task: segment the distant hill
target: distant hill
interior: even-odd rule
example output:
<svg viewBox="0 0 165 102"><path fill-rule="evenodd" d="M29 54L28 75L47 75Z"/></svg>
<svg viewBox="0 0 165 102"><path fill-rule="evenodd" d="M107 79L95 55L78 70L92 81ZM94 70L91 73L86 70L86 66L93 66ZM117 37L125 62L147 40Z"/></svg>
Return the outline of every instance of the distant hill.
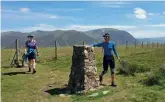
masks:
<svg viewBox="0 0 165 102"><path fill-rule="evenodd" d="M67 31L55 31L54 34L51 34L43 36L40 38L38 38L38 42L40 45L49 46L54 46L54 41L56 40L58 45L61 46L71 46L75 44L83 44L83 40L86 44L91 44L96 40L92 38L93 37L88 36L83 32L78 31L74 30L69 30Z"/></svg>
<svg viewBox="0 0 165 102"><path fill-rule="evenodd" d="M10 48L11 43L12 43L16 40L14 39L19 39L20 45L20 47L23 47L25 42L27 39L27 35L32 34L34 35L36 40L37 40L39 46L45 47L54 46L54 41L56 40L58 45L61 46L71 46L77 44L82 44L84 40L86 44L91 44L95 42L100 42L104 40L102 36L103 34L107 32L110 33L111 37L111 39L119 44L125 44L126 40L127 42L128 40L129 44L133 44L135 42L135 38L132 35L125 31L109 28L104 28L102 29L97 29L84 32L73 30L64 30L46 31L42 31L38 30L33 32L28 33L16 32L12 31L8 32L5 32L1 33L1 38L2 38L1 42L2 44L2 48L8 47Z"/></svg>
<svg viewBox="0 0 165 102"><path fill-rule="evenodd" d="M5 32L1 34L1 47L4 48L4 47L11 48L16 47L14 46L15 40L15 39L19 39L19 42L22 44L24 44L27 38L27 35L29 35L25 33L10 31L12 32Z"/></svg>
<svg viewBox="0 0 165 102"><path fill-rule="evenodd" d="M145 43L150 42L154 42L165 43L165 37L160 37L156 38L143 38L137 40L142 41Z"/></svg>
<svg viewBox="0 0 165 102"><path fill-rule="evenodd" d="M119 30L111 28L104 28L100 29L92 30L85 32L87 35L92 37L99 41L101 41L104 39L102 37L104 33L110 33L111 39L117 43L120 44L125 44L127 40L129 44L133 44L135 42L135 38L129 33L125 31L121 30Z"/></svg>
<svg viewBox="0 0 165 102"><path fill-rule="evenodd" d="M86 44L91 44L95 42L96 40L93 38L89 36L88 36L83 32L72 30L65 31L57 30L55 31L37 31L29 33L13 32L6 32L2 33L2 37L1 35L2 41L1 39L2 44L2 48L9 47L7 48L15 47L14 44L15 39L19 39L19 43L20 45L18 46L23 47L24 47L25 42L27 39L27 35L32 34L35 36L35 40L36 40L39 46L48 47L54 46L54 42L56 39L58 46L71 46L75 44L83 44L83 40Z"/></svg>

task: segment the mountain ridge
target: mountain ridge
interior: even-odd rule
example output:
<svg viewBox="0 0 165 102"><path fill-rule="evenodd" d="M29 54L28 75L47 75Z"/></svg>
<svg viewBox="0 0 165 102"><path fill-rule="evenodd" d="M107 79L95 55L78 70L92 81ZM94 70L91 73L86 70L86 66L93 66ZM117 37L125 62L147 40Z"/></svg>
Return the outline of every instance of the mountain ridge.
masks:
<svg viewBox="0 0 165 102"><path fill-rule="evenodd" d="M8 41L14 41L15 39L19 39L20 41L20 47L23 47L24 45L24 43L27 39L27 35L32 34L33 34L38 43L39 46L45 47L49 47L54 46L54 41L56 40L59 46L71 46L77 44L82 44L82 43L84 40L86 44L91 44L95 42L100 42L104 40L102 36L105 33L110 33L111 37L112 40L118 44L122 45L123 43L124 45L127 40L130 43L128 44L132 44L134 43L136 39L129 33L127 31L110 28L104 28L100 29L96 29L87 31L69 30L61 30L45 31L39 30L27 33L23 32L17 32L13 31L5 32L1 33L1 39L2 37L1 43L2 41L2 47L6 47L10 45L11 42Z"/></svg>

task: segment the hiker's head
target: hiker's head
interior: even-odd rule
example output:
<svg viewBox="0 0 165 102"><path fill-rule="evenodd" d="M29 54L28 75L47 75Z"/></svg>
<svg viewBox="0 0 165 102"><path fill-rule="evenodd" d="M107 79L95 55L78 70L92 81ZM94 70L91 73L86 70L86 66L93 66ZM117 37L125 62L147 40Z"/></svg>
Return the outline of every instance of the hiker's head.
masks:
<svg viewBox="0 0 165 102"><path fill-rule="evenodd" d="M105 42L109 42L110 40L110 34L108 33L106 33L103 35Z"/></svg>
<svg viewBox="0 0 165 102"><path fill-rule="evenodd" d="M32 36L31 34L27 36L30 41L34 40L33 39L33 34Z"/></svg>

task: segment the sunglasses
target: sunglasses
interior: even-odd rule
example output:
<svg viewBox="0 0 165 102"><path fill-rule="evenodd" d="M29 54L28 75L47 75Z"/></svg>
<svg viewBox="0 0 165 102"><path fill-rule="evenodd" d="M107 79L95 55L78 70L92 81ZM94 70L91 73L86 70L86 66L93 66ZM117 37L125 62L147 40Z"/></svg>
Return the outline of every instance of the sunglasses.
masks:
<svg viewBox="0 0 165 102"><path fill-rule="evenodd" d="M109 36L105 36L104 38L109 38Z"/></svg>

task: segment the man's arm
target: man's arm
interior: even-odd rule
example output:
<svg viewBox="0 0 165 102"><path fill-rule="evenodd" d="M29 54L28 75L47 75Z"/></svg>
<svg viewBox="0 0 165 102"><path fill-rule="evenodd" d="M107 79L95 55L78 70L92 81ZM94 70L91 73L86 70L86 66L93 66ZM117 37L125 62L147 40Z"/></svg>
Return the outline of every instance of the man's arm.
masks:
<svg viewBox="0 0 165 102"><path fill-rule="evenodd" d="M39 50L37 45L36 44L36 50L38 54L39 52Z"/></svg>
<svg viewBox="0 0 165 102"><path fill-rule="evenodd" d="M113 45L113 50L117 58L119 59L119 57L116 49L115 42Z"/></svg>
<svg viewBox="0 0 165 102"><path fill-rule="evenodd" d="M103 42L101 43L99 43L91 45L91 46L96 47L103 47Z"/></svg>

